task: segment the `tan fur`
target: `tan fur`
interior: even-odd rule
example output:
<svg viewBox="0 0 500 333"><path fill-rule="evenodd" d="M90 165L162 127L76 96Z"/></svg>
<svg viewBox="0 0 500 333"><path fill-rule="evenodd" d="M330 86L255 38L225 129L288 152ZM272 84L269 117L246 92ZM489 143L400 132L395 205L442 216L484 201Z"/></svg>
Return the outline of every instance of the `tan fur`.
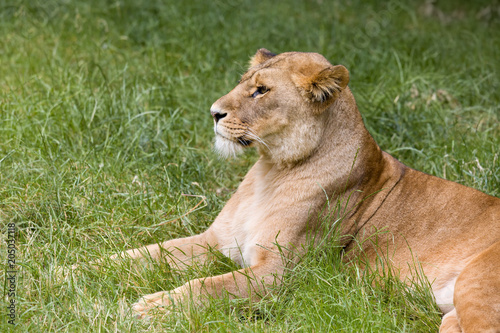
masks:
<svg viewBox="0 0 500 333"><path fill-rule="evenodd" d="M200 303L204 295L258 298L270 284L277 283L284 270L284 256L296 260L287 249L299 251L322 218L326 201L344 200L347 205L342 223L343 241L347 254L360 253L354 250L360 245L372 263L378 255L370 242L358 243L352 239L364 240L377 230L389 230L390 237L380 238L379 249L384 249L401 278L410 278L409 264L418 260L432 286L437 303L447 315L443 320L441 332L500 332L500 199L487 195L476 190L411 169L381 150L366 130L352 94L347 86L349 75L344 66L332 66L322 55L311 53L286 53L275 56L262 48L252 59L252 66L234 89L213 104L211 112L215 120L216 148L224 155L234 155L247 146L256 146L261 156L209 229L200 235L151 245L146 248L127 251L127 255L136 258L148 253L154 258L159 258L162 250L170 251L169 263L188 266L194 259L203 260L209 247L217 249L241 265L241 270L223 275L193 280L174 290L146 296L132 307L142 317L157 307L167 307L173 301L186 302L191 292L194 303Z"/></svg>

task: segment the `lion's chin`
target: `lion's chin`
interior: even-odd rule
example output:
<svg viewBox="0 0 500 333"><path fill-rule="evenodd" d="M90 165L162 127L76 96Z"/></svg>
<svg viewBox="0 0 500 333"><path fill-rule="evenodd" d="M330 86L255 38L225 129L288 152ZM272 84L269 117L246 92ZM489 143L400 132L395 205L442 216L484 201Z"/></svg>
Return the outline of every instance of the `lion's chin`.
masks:
<svg viewBox="0 0 500 333"><path fill-rule="evenodd" d="M239 154L243 152L243 146L235 142L225 138L219 135L216 135L215 140L215 151L222 157L226 158L235 157Z"/></svg>

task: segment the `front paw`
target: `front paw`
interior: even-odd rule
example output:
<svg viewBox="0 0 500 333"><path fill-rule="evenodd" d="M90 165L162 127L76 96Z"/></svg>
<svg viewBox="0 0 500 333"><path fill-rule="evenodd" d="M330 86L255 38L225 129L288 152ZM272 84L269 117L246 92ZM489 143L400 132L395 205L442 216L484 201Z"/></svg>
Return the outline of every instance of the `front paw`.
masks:
<svg viewBox="0 0 500 333"><path fill-rule="evenodd" d="M146 295L140 298L138 302L137 302L132 305L132 309L135 313L135 317L139 319L143 319L149 317L154 314L161 313L165 314L168 313L168 308L172 305L172 301L170 293L165 291L161 291L153 294Z"/></svg>

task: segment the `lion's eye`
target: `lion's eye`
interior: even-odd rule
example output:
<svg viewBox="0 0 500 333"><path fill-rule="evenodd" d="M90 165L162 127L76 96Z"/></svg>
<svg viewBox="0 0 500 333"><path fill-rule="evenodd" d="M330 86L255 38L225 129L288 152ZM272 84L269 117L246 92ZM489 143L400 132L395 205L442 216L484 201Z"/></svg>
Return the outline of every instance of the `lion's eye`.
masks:
<svg viewBox="0 0 500 333"><path fill-rule="evenodd" d="M263 86L258 86L256 90L252 95L253 98L257 97L258 95L262 95L268 92L270 90L267 87Z"/></svg>

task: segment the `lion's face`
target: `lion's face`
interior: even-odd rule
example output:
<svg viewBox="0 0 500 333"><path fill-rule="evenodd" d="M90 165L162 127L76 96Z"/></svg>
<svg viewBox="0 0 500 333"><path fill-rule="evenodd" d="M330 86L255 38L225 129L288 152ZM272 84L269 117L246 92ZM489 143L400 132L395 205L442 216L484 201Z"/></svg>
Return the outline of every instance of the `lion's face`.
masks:
<svg viewBox="0 0 500 333"><path fill-rule="evenodd" d="M290 163L307 157L318 144L326 121L324 112L332 103L346 86L348 81L348 73L344 66L333 66L319 54L305 53L285 53L276 56L262 48L252 59L250 68L242 77L239 84L230 92L215 102L210 109L214 120L214 128L216 135L215 148L222 156L233 156L242 151L245 147L256 146L262 155L269 157L272 161Z"/></svg>

